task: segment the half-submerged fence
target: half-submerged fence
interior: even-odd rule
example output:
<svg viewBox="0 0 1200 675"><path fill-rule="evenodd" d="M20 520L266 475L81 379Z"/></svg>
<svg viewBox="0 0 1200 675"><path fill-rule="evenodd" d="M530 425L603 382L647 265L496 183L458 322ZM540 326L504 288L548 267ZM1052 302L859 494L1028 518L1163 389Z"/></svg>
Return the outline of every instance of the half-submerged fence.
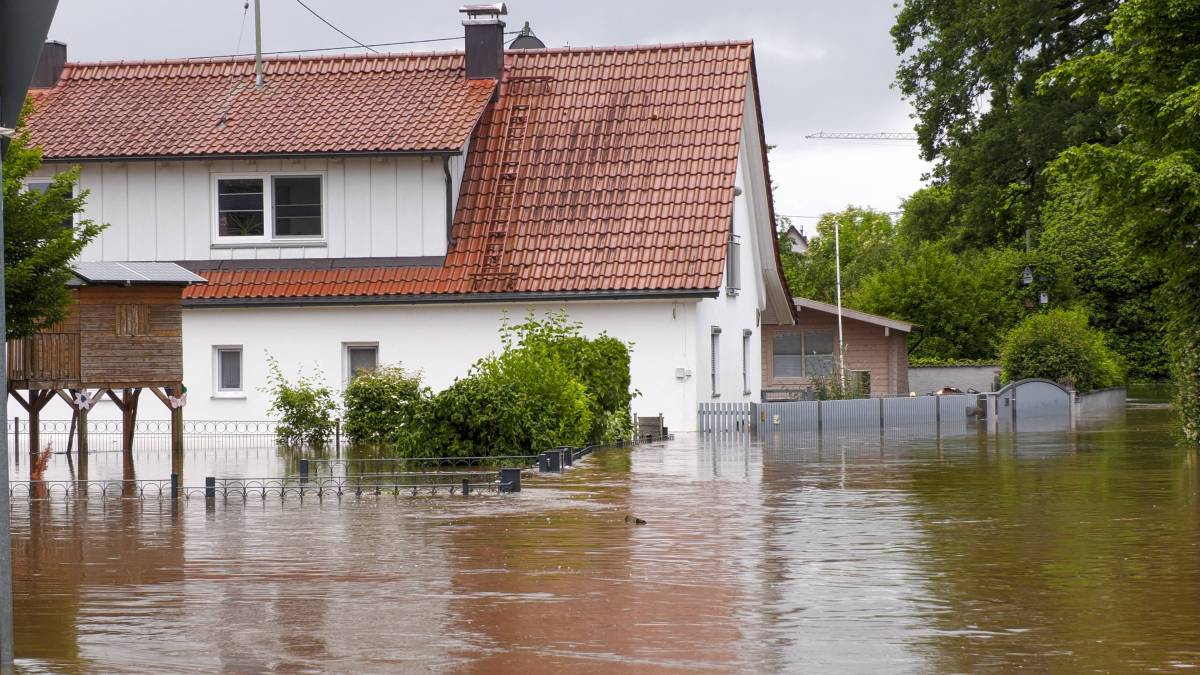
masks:
<svg viewBox="0 0 1200 675"><path fill-rule="evenodd" d="M237 450L267 448L276 446L276 430L279 423L272 421L185 420L183 424L184 448L196 450ZM169 450L171 446L171 420L137 420L134 425L133 449L138 451ZM87 423L89 453L121 450L124 433L121 420L100 420L88 418ZM39 421L39 444L43 447L50 443L59 452L72 445L77 433L71 420L44 420ZM18 418L7 420L6 430L14 455L18 450L29 451L30 421Z"/></svg>
<svg viewBox="0 0 1200 675"><path fill-rule="evenodd" d="M762 433L823 433L829 431L850 431L900 429L933 433L965 433L968 428L968 411L977 404L975 395L955 395L811 401L716 403L700 403L698 417L698 429L703 432L722 433L751 432Z"/></svg>

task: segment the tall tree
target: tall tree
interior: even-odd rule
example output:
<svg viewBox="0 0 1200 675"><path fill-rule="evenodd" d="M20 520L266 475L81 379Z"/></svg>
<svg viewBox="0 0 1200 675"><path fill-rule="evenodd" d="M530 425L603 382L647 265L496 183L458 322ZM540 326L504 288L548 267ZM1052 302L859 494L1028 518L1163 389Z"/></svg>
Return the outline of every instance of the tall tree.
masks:
<svg viewBox="0 0 1200 675"><path fill-rule="evenodd" d="M1055 198L1068 201L1079 189L1088 190L1108 212L1123 219L1140 250L1153 258L1164 271L1172 316L1169 331L1178 402L1188 438L1200 443L1200 160L1200 4L1194 0L1127 0L1115 13L1109 50L1065 63L1042 80L1043 88L1071 87L1082 97L1094 97L1117 118L1120 137L1116 145L1084 144L1063 153L1050 169L1060 180Z"/></svg>
<svg viewBox="0 0 1200 675"><path fill-rule="evenodd" d="M832 303L836 300L835 231L837 227L841 258L841 275L844 294L855 288L861 280L885 264L893 254L895 229L893 221L887 213L851 206L842 211L823 214L816 227L817 234L810 242L807 254L791 253L790 245L780 251L791 294Z"/></svg>
<svg viewBox="0 0 1200 675"><path fill-rule="evenodd" d="M1066 60L1100 51L1108 36L1106 27L1119 0L996 0L984 4L971 0L905 0L891 32L902 60L896 84L917 110L917 130L924 158L934 162L933 183L950 188L943 195L952 207L928 214L944 220L910 228L930 239L948 235L957 248L1018 242L1027 229L1036 231L1045 191L1043 169L1063 149L1084 142L1104 142L1111 126L1109 115L1097 105L1094 96L1079 96L1075 84L1065 79L1039 89L1037 79Z"/></svg>
<svg viewBox="0 0 1200 675"><path fill-rule="evenodd" d="M75 215L83 211L87 190L74 195L79 173L77 168L56 175L45 191L28 189L26 181L42 164L42 156L39 149L30 145L27 133L19 133L12 141L4 157L3 175L4 207L4 258L6 281L7 339L24 337L62 321L69 310L71 297L66 284L72 277L70 264L104 228L87 219L71 223Z"/></svg>

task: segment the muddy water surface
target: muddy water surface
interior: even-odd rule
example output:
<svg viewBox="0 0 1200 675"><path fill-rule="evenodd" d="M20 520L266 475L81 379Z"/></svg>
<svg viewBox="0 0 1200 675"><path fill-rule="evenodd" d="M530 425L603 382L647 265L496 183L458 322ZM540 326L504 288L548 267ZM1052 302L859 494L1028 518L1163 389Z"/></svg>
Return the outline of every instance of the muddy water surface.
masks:
<svg viewBox="0 0 1200 675"><path fill-rule="evenodd" d="M713 438L683 436L669 443L597 453L560 477L530 478L520 496L241 501L88 499L13 502L16 633L20 669L29 672L361 672L436 671L494 673L715 671L861 673L1172 671L1200 666L1200 459L1172 433L1174 421L1163 403L1144 399L1114 418L1084 422L1077 431L931 438ZM185 476L283 475L296 461L272 449L189 452ZM89 462L89 478L163 478L170 472L167 453L96 453ZM77 469L56 455L49 477L66 477ZM625 524L627 513L647 520L643 526Z"/></svg>

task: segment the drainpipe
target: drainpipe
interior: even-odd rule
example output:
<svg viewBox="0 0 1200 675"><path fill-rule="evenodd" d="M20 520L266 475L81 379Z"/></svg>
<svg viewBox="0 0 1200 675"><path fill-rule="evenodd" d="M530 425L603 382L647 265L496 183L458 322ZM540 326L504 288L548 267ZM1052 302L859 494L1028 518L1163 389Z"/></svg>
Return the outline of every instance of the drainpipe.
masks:
<svg viewBox="0 0 1200 675"><path fill-rule="evenodd" d="M453 217L453 201L452 188L453 184L452 177L449 166L449 158L443 155L443 165L445 184L445 209L447 252L454 243L452 235Z"/></svg>

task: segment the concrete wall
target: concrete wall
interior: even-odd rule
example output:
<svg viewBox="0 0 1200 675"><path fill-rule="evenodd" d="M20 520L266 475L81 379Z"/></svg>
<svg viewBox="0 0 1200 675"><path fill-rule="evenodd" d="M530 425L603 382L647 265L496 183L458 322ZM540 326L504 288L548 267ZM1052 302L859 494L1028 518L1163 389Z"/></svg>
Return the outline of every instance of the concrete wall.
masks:
<svg viewBox="0 0 1200 675"><path fill-rule="evenodd" d="M1077 394L1075 401L1075 413L1077 417L1081 417L1110 414L1114 411L1123 409L1126 405L1127 392L1125 387L1115 387L1093 391L1085 394Z"/></svg>
<svg viewBox="0 0 1200 675"><path fill-rule="evenodd" d="M995 380L999 375L1001 367L997 366L909 366L908 370L909 388L919 394L929 393L945 386L957 388L965 392L971 389L981 392L989 392L995 389Z"/></svg>
<svg viewBox="0 0 1200 675"><path fill-rule="evenodd" d="M380 157L337 159L90 162L81 163L80 189L91 191L82 217L110 225L82 254L83 261L119 261L357 257L444 256L447 241L445 171L442 158ZM323 237L318 240L294 240L257 244L215 242L214 177L223 174L252 175L286 174L290 172L313 172L323 177ZM452 197L456 195L463 167L461 156L450 159ZM48 176L66 167L44 164L38 176Z"/></svg>

